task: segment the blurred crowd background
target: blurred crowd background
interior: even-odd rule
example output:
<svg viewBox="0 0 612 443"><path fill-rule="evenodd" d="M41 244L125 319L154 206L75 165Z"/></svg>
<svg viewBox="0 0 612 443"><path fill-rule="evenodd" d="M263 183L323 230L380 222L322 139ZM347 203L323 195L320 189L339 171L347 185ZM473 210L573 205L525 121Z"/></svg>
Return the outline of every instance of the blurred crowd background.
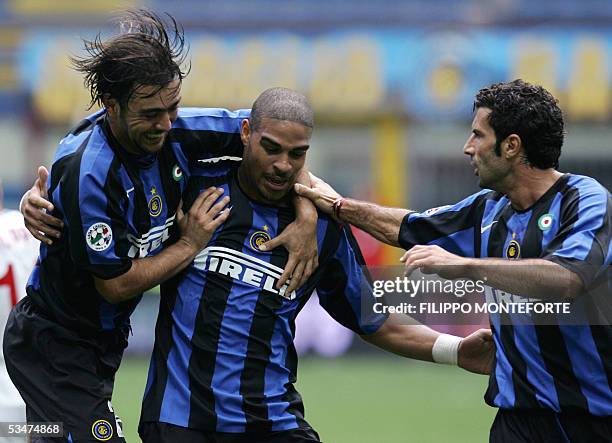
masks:
<svg viewBox="0 0 612 443"><path fill-rule="evenodd" d="M0 5L0 176L4 183L5 205L15 208L22 193L32 183L37 164L50 165L57 141L89 111L89 96L80 75L70 69L68 56L83 53L82 39L114 32L112 19L120 9L142 7L172 14L184 27L190 47L191 71L183 86L183 106L247 108L263 89L274 86L291 87L307 94L315 108L316 126L308 161L310 169L346 195L419 210L454 202L476 190L476 181L462 148L470 130L473 96L483 86L520 77L548 88L559 100L567 118L567 136L560 169L594 176L610 189L612 185L611 119L612 4L605 0L464 0L403 1L399 0L181 0L96 0L1 0ZM369 264L395 264L402 251L384 247L361 233L359 239ZM130 350L144 353L150 344L150 329L136 327ZM154 303L145 302L135 317L135 325L151 321L155 311ZM325 343L345 343L340 339L324 339Z"/></svg>

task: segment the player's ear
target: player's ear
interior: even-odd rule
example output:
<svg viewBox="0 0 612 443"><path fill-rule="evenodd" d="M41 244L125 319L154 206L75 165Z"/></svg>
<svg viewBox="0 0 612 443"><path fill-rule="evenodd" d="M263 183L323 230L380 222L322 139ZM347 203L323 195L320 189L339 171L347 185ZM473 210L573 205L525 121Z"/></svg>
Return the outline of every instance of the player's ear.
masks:
<svg viewBox="0 0 612 443"><path fill-rule="evenodd" d="M505 159L509 160L516 157L520 155L522 148L522 142L520 138L517 134L511 134L503 140L501 144L502 150L502 155Z"/></svg>
<svg viewBox="0 0 612 443"><path fill-rule="evenodd" d="M251 132L250 121L249 119L243 119L241 123L240 133L241 139L242 142L245 148L249 145L249 140Z"/></svg>
<svg viewBox="0 0 612 443"><path fill-rule="evenodd" d="M101 99L103 104L107 111L109 116L114 119L119 116L119 107L120 107L119 103L115 98L111 98L109 94L104 94Z"/></svg>

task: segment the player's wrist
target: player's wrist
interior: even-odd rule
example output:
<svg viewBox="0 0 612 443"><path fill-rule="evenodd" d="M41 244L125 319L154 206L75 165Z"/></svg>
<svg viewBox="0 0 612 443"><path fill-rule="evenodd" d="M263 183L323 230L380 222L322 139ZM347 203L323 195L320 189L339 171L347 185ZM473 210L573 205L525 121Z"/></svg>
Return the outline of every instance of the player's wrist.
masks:
<svg viewBox="0 0 612 443"><path fill-rule="evenodd" d="M175 245L183 250L186 255L192 259L199 253L202 248L199 248L197 244L193 239L186 235L182 235L175 244Z"/></svg>
<svg viewBox="0 0 612 443"><path fill-rule="evenodd" d="M447 334L440 334L437 338L432 347L432 358L434 362L442 364L458 365L458 350L462 339L459 337Z"/></svg>
<svg viewBox="0 0 612 443"><path fill-rule="evenodd" d="M462 267L463 273L463 277L474 280L481 280L483 276L482 267L483 261L478 259L470 258L464 258Z"/></svg>
<svg viewBox="0 0 612 443"><path fill-rule="evenodd" d="M315 226L317 225L318 217L316 206L307 198L296 195L294 198L294 205L296 209L296 214L295 221L301 224L310 224Z"/></svg>

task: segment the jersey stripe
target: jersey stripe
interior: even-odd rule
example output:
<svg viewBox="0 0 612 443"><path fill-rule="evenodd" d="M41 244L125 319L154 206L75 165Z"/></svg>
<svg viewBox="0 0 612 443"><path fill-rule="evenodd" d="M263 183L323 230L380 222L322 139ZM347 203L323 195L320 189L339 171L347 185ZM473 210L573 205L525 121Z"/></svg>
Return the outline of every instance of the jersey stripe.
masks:
<svg viewBox="0 0 612 443"><path fill-rule="evenodd" d="M244 367L239 378L240 384L240 393L243 397L243 403L242 407L246 418L246 432L269 432L273 426L268 413L268 402L275 402L274 398L268 400L265 396L265 373L266 367L279 365L278 354L284 353L288 344L281 342L279 347L272 351L272 337L275 330L276 317L275 313L283 304L283 297L273 296L265 291L261 291L255 298L253 320L250 325ZM253 211L253 226L248 236L261 229L262 225L269 226L271 236L278 236L287 225L287 220L280 221L278 208L268 208L250 201ZM279 268L284 264L283 256L274 253L265 255L271 264ZM267 365L260 364L261 360L268 361ZM245 245L243 252L248 252ZM271 417L277 420L281 417Z"/></svg>
<svg viewBox="0 0 612 443"><path fill-rule="evenodd" d="M250 115L248 109L234 112L221 109L193 108L182 108L179 112L179 116L174 123L169 135L170 143L180 143L181 151L191 166L199 160L204 159L217 158L225 156L232 157L242 157L242 143L240 139L240 126L242 121Z"/></svg>
<svg viewBox="0 0 612 443"><path fill-rule="evenodd" d="M570 408L578 408L584 410L588 410L587 402L581 390L577 379L573 371L569 354L562 332L558 326L549 325L547 326L539 326L537 329L538 341L541 348L544 360L555 380L556 392L561 409Z"/></svg>
<svg viewBox="0 0 612 443"><path fill-rule="evenodd" d="M221 400L216 398L213 389L213 378L217 367L220 349L221 330L225 312L234 283L230 276L222 279L215 279L214 283L208 278L202 292L203 296L195 326L192 341L193 351L189 369L191 392L198 392L197 396L191 395L191 403L190 426L217 431L219 419L222 424L231 417L217 416L216 409L216 402ZM253 215L246 212L234 213L220 231L215 243L243 244L247 236L247 232L232 229L234 224L251 224ZM238 194L231 192L233 205L238 204ZM231 194L226 189L226 195ZM224 348L220 352L227 352Z"/></svg>
<svg viewBox="0 0 612 443"><path fill-rule="evenodd" d="M568 354L573 372L576 376L578 384L586 402L589 410L596 415L608 415L607 409L612 402L612 391L605 388L610 386L604 366L596 347L589 325L579 326L575 325L573 326L560 326L564 342L568 350Z"/></svg>
<svg viewBox="0 0 612 443"><path fill-rule="evenodd" d="M563 338L563 334L559 326L553 325L547 325L538 327L538 336L544 360L555 381L556 391L560 410L569 405L588 410L587 402L581 391L579 382L572 368L572 364L567 349L567 345ZM567 239L573 229L573 225L578 218L576 199L580 197L576 189L562 182L560 191L563 195L559 207L560 213L567 222L560 228L564 231L562 244ZM555 240L551 243L561 244L561 240ZM549 205L547 209L550 213L553 206ZM543 250L538 250L538 257L542 254ZM553 213L557 219L562 216ZM553 202L557 201L558 197L554 196Z"/></svg>
<svg viewBox="0 0 612 443"><path fill-rule="evenodd" d="M161 284L161 293L165 295L160 298L159 313L155 329L155 340L144 398L142 406L142 417L146 411L159 418L168 378L167 361L170 350L175 343L173 339L172 319L172 315L178 294L177 286L180 279L176 276Z"/></svg>
<svg viewBox="0 0 612 443"><path fill-rule="evenodd" d="M180 317L182 322L173 322L171 326L172 335L171 346L167 358L167 364L168 370L166 374L165 387L159 414L159 420L185 427L189 426L189 420L191 409L189 398L190 387L188 381L188 370L193 350L189 344L192 338L201 297L201 294L192 292L188 280L182 280L177 287L178 296L172 308L172 318ZM205 277L195 276L193 278L203 279L198 284L205 286Z"/></svg>
<svg viewBox="0 0 612 443"><path fill-rule="evenodd" d="M505 408L512 408L518 405L530 405L529 407L538 407L538 402L535 395L535 390L527 375L527 365L521 354L515 341L516 337L520 335L522 326L513 326L509 314L503 313L498 316L496 344L499 348L496 357L495 375L498 392L488 391L485 396L488 403ZM503 257L507 246L512 237L511 227L513 217L518 220L509 204L494 206L500 212L487 223L489 224L496 220L495 226L490 228L486 244L487 248L485 257ZM496 298L496 303L500 301Z"/></svg>
<svg viewBox="0 0 612 443"><path fill-rule="evenodd" d="M239 125L243 119L249 118L250 114L250 109L244 109L233 111L221 108L179 108L178 118L173 125L173 129L186 129L194 131L200 130L231 133L229 132L236 132L237 125Z"/></svg>
<svg viewBox="0 0 612 443"><path fill-rule="evenodd" d="M532 325L521 325L514 328L516 346L525 361L525 375L527 380L534 391L535 397L539 406L543 406L556 411L560 410L559 403L554 383L554 379L550 372L547 371L545 362L542 356L537 337L536 328ZM517 406L524 407L531 407L526 404L517 403Z"/></svg>

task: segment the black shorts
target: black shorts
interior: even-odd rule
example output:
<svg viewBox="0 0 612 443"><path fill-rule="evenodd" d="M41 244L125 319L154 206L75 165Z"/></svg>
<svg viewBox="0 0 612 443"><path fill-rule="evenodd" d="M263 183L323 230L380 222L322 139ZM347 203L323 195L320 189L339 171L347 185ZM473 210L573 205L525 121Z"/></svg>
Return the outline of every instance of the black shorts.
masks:
<svg viewBox="0 0 612 443"><path fill-rule="evenodd" d="M599 417L579 411L573 412L566 412L558 414L552 411L526 410L507 410L499 409L490 431L490 443L602 443L612 442L612 417Z"/></svg>
<svg viewBox="0 0 612 443"><path fill-rule="evenodd" d="M66 441L93 441L124 442L120 419L115 416L111 403L114 378L127 343L127 335L125 331L102 336L96 339L81 337L75 332L61 326L42 315L26 297L15 306L9 317L4 336L4 355L8 373L26 403L27 422L62 422Z"/></svg>
<svg viewBox="0 0 612 443"><path fill-rule="evenodd" d="M321 442L318 435L312 428L300 428L284 431L261 433L233 433L211 432L196 430L159 422L146 422L139 425L139 433L143 443L173 443L177 442L186 443L310 443Z"/></svg>

